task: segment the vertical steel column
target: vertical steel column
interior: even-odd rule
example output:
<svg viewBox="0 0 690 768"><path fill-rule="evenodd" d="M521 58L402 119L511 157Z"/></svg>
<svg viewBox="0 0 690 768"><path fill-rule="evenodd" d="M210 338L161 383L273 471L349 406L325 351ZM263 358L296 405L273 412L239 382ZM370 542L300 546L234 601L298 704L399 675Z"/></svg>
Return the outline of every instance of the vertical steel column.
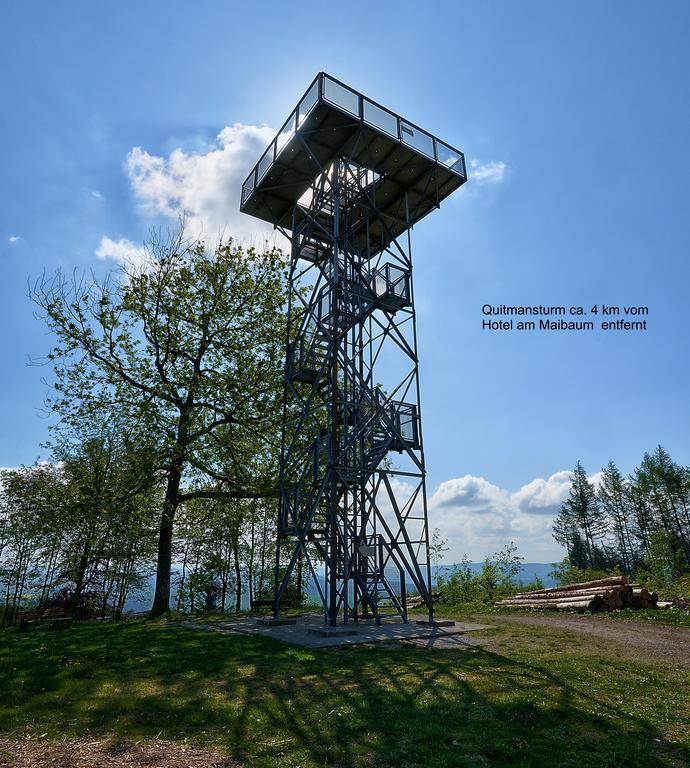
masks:
<svg viewBox="0 0 690 768"><path fill-rule="evenodd" d="M312 578L318 582L317 562L325 563L325 589L319 588L326 623L335 627L342 608L344 623L371 615L377 621L394 616L407 620L405 578L409 578L433 615L424 458L421 431L416 325L412 292L410 218L406 197L404 219L407 244L391 236L384 248L368 242L371 221L386 227L386 221L375 207L376 176L342 157L314 182L310 203L294 205L289 328L299 327L286 353L286 404L283 427L280 482L281 508L277 554L274 610L276 616L295 565L303 553ZM374 370L382 355L392 347L408 367L403 379L381 389ZM392 266L402 278L402 294L387 283ZM398 470L388 457L392 451L411 466ZM294 541L291 557L282 573L282 559L290 539ZM387 568L394 570L401 583L397 592ZM312 276L308 290L300 281L307 272ZM298 259L312 264L298 270ZM380 294L376 274L385 281ZM363 226L367 234L364 246L360 237Z"/></svg>

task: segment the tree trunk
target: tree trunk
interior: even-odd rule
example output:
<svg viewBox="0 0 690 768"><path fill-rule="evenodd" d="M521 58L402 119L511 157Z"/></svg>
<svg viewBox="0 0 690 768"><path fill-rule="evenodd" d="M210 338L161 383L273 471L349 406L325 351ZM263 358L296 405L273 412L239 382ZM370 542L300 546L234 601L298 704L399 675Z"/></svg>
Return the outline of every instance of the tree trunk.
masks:
<svg viewBox="0 0 690 768"><path fill-rule="evenodd" d="M264 508L263 513L264 516L262 530L262 540L261 553L260 568L258 584L258 600L263 599L264 577L266 565L266 555L267 537L268 517Z"/></svg>
<svg viewBox="0 0 690 768"><path fill-rule="evenodd" d="M253 576L254 562L255 540L256 508L256 504L252 505L251 520L250 543L248 569L248 588L249 602L250 610L254 600L254 580Z"/></svg>
<svg viewBox="0 0 690 768"><path fill-rule="evenodd" d="M49 595L50 586L52 585L54 569L59 553L59 544L56 544L51 550L49 557L38 606L40 608L44 607Z"/></svg>
<svg viewBox="0 0 690 768"><path fill-rule="evenodd" d="M297 567L297 600L299 605L303 604L302 603L303 581L303 554L301 550L298 556Z"/></svg>
<svg viewBox="0 0 690 768"><path fill-rule="evenodd" d="M158 552L155 590L153 604L150 612L150 616L160 616L169 610L171 587L171 569L173 532L174 520L179 501L179 494L181 478L181 465L172 468L169 472L159 531Z"/></svg>
<svg viewBox="0 0 690 768"><path fill-rule="evenodd" d="M16 576L16 585L12 601L12 624L16 623L17 613L21 604L24 583L28 566L23 565L22 561L20 561L20 568L18 568Z"/></svg>
<svg viewBox="0 0 690 768"><path fill-rule="evenodd" d="M242 584L241 575L241 571L239 553L239 535L236 540L235 545L233 548L234 552L234 564L236 580L236 598L235 611L237 612L241 611Z"/></svg>
<svg viewBox="0 0 690 768"><path fill-rule="evenodd" d="M89 550L87 544L80 558L77 570L77 574L75 580L75 588L72 600L70 602L68 610L68 616L74 616L81 600L85 585L85 576L89 561Z"/></svg>
<svg viewBox="0 0 690 768"><path fill-rule="evenodd" d="M189 545L187 545L184 551L184 555L182 567L182 573L180 581L178 587L178 592L176 608L177 611L180 612L181 608L185 585L186 577L186 572L189 548Z"/></svg>
<svg viewBox="0 0 690 768"><path fill-rule="evenodd" d="M229 565L230 551L230 544L227 542L223 542L221 550L221 560L222 564L221 577L221 612L225 614L230 569Z"/></svg>

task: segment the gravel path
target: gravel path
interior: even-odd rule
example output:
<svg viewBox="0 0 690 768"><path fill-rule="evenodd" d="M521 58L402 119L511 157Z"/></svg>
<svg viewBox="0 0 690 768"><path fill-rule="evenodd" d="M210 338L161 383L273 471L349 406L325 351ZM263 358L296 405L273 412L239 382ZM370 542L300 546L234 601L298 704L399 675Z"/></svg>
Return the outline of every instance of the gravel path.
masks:
<svg viewBox="0 0 690 768"><path fill-rule="evenodd" d="M508 616L493 616L492 621L523 624L569 631L600 639L639 659L665 661L684 666L690 667L690 629L635 621L599 618L584 615Z"/></svg>

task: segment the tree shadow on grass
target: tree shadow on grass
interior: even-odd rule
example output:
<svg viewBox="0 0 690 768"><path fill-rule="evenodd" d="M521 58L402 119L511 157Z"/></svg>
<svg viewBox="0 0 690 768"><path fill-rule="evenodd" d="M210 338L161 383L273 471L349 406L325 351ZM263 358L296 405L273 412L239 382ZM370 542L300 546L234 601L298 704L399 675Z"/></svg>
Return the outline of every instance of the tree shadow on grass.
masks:
<svg viewBox="0 0 690 768"><path fill-rule="evenodd" d="M567 680L537 663L523 664L477 647L448 650L363 648L310 650L284 645L262 637L233 636L144 622L116 626L82 625L57 633L40 630L25 635L5 633L0 663L0 730L20 732L27 722L53 735L109 734L130 739L188 739L200 745L219 746L250 766L520 766L598 768L685 766L690 764L690 749L666 741L651 722L624 712L611 698L592 692L585 662L581 674ZM651 679L649 696L663 693L663 680Z"/></svg>

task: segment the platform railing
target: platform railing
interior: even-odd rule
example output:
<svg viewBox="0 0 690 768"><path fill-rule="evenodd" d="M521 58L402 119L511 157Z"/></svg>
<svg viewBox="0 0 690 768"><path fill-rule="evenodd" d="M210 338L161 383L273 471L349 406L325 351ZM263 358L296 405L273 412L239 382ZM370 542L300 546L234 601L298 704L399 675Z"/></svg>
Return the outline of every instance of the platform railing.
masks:
<svg viewBox="0 0 690 768"><path fill-rule="evenodd" d="M282 151L305 122L320 98L361 122L426 156L460 176L466 179L466 167L463 153L438 139L422 129L328 75L320 74L313 82L297 106L269 146L242 186L242 205L245 204Z"/></svg>

